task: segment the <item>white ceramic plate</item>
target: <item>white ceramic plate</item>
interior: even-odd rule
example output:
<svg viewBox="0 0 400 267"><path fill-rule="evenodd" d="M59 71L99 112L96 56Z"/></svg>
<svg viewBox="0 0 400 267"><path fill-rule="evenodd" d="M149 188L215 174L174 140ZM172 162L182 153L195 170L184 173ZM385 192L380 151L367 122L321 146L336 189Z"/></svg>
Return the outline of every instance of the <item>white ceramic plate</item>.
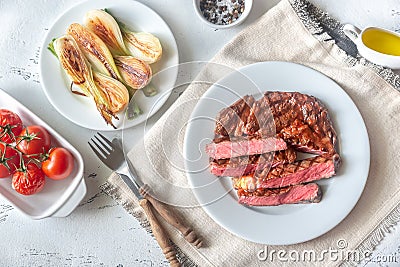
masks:
<svg viewBox="0 0 400 267"><path fill-rule="evenodd" d="M5 92L0 89L0 108L10 110L18 114L21 118L24 125L41 125L52 135L52 146L61 146L66 148L74 155L74 168L70 176L65 179L57 181L46 178L45 184L43 190L33 195L25 196L18 193L11 187L11 178L4 178L0 179L0 197L7 199L14 207L33 219L39 219L51 216L58 217L63 217L68 215L80 202L86 194L86 186L83 177L83 171L84 167L83 160L80 154L70 143L43 121L24 106Z"/></svg>
<svg viewBox="0 0 400 267"><path fill-rule="evenodd" d="M202 97L194 109L186 131L184 152L187 175L196 197L206 212L218 223L229 231L243 238L254 242L273 245L282 245L300 243L318 237L333 228L347 216L356 204L364 188L368 176L370 159L369 141L365 125L357 108L348 95L333 81L319 72L304 66L285 62L264 62L247 66L239 70L245 76L234 73L227 76L212 86ZM244 95L251 94L260 97L260 91L296 91L312 95L320 99L327 107L338 135L341 156L343 161L336 177L317 182L322 186L323 195L321 203L288 205L272 207L246 207L237 203L236 191L232 189L230 178L217 178L208 171L208 157L204 152L205 144L211 141L215 124L213 120L221 109L228 106Z"/></svg>
<svg viewBox="0 0 400 267"><path fill-rule="evenodd" d="M151 33L160 39L163 49L163 55L159 62L151 65L154 74L168 68L168 74L154 75L152 83L158 89L159 93L153 97L145 97L143 93L139 91L135 94L134 98L144 113L132 120L123 120L123 114L119 114L120 121L114 120L115 124L118 129L131 127L140 124L160 109L167 99L175 83L177 75L177 69L175 66L179 63L177 46L173 35L168 26L162 18L150 8L138 2L131 0L117 0L113 1L105 0L98 0L96 1L87 1L80 3L68 10L59 17L49 31L42 45L40 56L40 76L44 91L51 104L64 116L71 121L83 127L96 130L114 130L111 126L107 125L100 115L91 99L72 94L69 90L70 83L66 77L57 59L47 48L52 39L64 35L69 25L74 22L82 24L84 15L87 11L94 9L102 9L107 8L115 17L135 31L143 31Z"/></svg>

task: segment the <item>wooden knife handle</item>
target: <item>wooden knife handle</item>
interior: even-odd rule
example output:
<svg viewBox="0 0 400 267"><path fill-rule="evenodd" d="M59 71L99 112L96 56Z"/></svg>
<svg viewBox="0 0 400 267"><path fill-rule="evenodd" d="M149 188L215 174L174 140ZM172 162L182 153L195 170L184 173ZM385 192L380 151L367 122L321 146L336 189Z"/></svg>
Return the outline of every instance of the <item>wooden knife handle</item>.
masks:
<svg viewBox="0 0 400 267"><path fill-rule="evenodd" d="M143 197L148 200L160 215L171 225L180 231L186 240L197 248L199 248L203 245L203 241L197 235L192 228L185 226L182 218L175 213L171 207L161 202L154 198L148 193L150 190L148 185L143 185L139 190Z"/></svg>
<svg viewBox="0 0 400 267"><path fill-rule="evenodd" d="M180 262L178 261L176 257L176 253L175 249L171 246L169 239L164 230L155 216L152 210L152 208L150 202L146 199L142 199L138 202L143 209L151 226L152 232L162 250L166 258L169 262L171 266L176 267L181 266Z"/></svg>

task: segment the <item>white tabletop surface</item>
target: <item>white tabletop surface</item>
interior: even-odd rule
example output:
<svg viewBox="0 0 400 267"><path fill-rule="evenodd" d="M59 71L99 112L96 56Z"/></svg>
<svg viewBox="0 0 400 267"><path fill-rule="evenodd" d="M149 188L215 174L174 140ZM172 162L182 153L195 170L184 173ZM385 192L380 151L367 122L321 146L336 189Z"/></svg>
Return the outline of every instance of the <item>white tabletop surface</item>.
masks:
<svg viewBox="0 0 400 267"><path fill-rule="evenodd" d="M85 168L84 174L88 191L83 201L71 215L65 218L53 218L35 221L31 220L12 207L7 201L0 198L0 266L168 266L155 240L142 229L134 218L129 215L111 199L99 190L98 186L103 183L110 173L93 154L86 143L95 132L77 126L63 118L50 104L43 93L40 83L38 61L40 45L48 29L60 14L81 0L52 1L48 0L33 1L25 0L0 0L0 87L25 105L63 135L78 149L84 158ZM227 42L239 31L254 21L262 14L276 4L277 0L255 0L252 12L244 24L230 30L215 30L205 25L196 17L190 0L137 0L149 6L162 16L172 29L178 44L180 62L207 61ZM400 31L400 2L396 0L377 1L373 0L311 0L340 21L352 23L360 27L374 25ZM360 266L400 266L400 227L396 226L393 230L378 247L373 256L382 255L369 262L363 262ZM143 124L129 130L129 134L138 137L129 146L134 144L143 134ZM109 137L121 136L121 131L104 133ZM390 255L394 255L397 263L384 262ZM177 97L179 92L175 92L162 111ZM161 115L162 110L150 121L151 125ZM185 79L191 80L192 73L183 73Z"/></svg>

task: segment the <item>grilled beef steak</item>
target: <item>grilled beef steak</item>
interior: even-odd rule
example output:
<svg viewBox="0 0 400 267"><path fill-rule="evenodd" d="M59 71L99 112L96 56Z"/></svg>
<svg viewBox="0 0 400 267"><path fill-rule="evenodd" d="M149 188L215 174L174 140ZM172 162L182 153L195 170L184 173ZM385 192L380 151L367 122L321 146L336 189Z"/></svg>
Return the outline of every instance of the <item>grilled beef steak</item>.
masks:
<svg viewBox="0 0 400 267"><path fill-rule="evenodd" d="M216 137L225 136L242 136L244 132L251 109L255 100L253 96L247 95L237 101L229 107L221 110L217 116L216 121L216 126L214 131Z"/></svg>
<svg viewBox="0 0 400 267"><path fill-rule="evenodd" d="M207 144L205 149L207 154L212 158L217 159L223 159L250 155L261 154L274 151L284 150L288 147L283 139L272 137L267 138L262 138L258 139L254 138L250 139L246 138L234 138L231 140L222 141L218 143L212 142L214 143Z"/></svg>
<svg viewBox="0 0 400 267"><path fill-rule="evenodd" d="M336 169L340 163L339 155L335 154L332 158L327 158L323 156L318 156L291 163L282 164L270 169L258 170L254 174L234 179L234 187L238 189L240 188L251 191L260 188L276 188L305 183L331 177L335 175Z"/></svg>
<svg viewBox="0 0 400 267"><path fill-rule="evenodd" d="M274 152L258 155L245 156L227 159L221 159L217 160L210 157L210 167L211 173L217 176L230 176L237 177L248 174L253 173L258 169L265 169L277 166L278 164L282 164L296 161L296 151L290 147L286 150Z"/></svg>
<svg viewBox="0 0 400 267"><path fill-rule="evenodd" d="M216 119L213 142L206 145L206 151L210 158L210 168L212 173L218 176L232 176L235 189L238 189L239 203L254 206L274 205L320 201L321 195L321 189L315 184L309 182L331 177L335 174L340 158L336 150L337 137L326 107L315 97L295 92L266 92L258 101L252 96L244 96L229 107L221 110ZM297 151L315 154L319 156L294 162L297 153L292 148ZM273 151L277 151L274 158L272 157Z"/></svg>
<svg viewBox="0 0 400 267"><path fill-rule="evenodd" d="M296 185L287 187L275 189L259 189L253 192L246 192L244 189L238 190L239 203L250 206L274 206L284 204L311 203L315 203L321 200L322 193L321 189L317 184L313 183L301 185Z"/></svg>
<svg viewBox="0 0 400 267"><path fill-rule="evenodd" d="M215 136L216 140L226 139L233 136L263 136L270 137L276 135L276 137L284 139L287 143L297 148L299 151L322 155L325 154L332 155L336 153L335 147L337 137L327 110L325 106L315 97L295 92L266 92L260 100L256 100L251 96L247 96L239 100L229 107L222 110L217 117L217 121L215 131Z"/></svg>
<svg viewBox="0 0 400 267"><path fill-rule="evenodd" d="M266 102L265 106L269 106L274 119L277 136L282 138L287 142L301 151L317 154L322 154L327 153L331 155L335 154L336 134L329 116L328 111L324 105L315 97L295 92L266 92L263 98L255 102ZM258 114L257 109L253 109L248 120L255 123L247 123L246 132L249 135L253 134L260 130L260 123L257 123L262 114Z"/></svg>

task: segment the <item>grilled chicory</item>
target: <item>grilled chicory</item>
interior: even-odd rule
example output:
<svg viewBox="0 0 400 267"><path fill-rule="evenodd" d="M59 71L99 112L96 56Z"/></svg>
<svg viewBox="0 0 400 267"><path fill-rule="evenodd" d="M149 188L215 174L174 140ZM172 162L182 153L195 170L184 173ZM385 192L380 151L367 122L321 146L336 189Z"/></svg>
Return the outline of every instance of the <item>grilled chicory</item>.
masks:
<svg viewBox="0 0 400 267"><path fill-rule="evenodd" d="M110 105L110 110L115 113L119 112L125 108L129 102L129 94L127 88L121 82L106 75L97 72L93 72L93 78L95 83L98 89L102 90L107 98Z"/></svg>
<svg viewBox="0 0 400 267"><path fill-rule="evenodd" d="M112 99L102 90L97 87L95 82L93 79L93 74L91 66L87 61L83 53L74 39L68 34L53 41L52 46L60 62L62 67L73 83L81 88L85 95L92 97L96 104L98 110L106 122L116 128L112 122L113 117L118 119L114 112L113 112L115 104L111 103Z"/></svg>
<svg viewBox="0 0 400 267"><path fill-rule="evenodd" d="M162 52L162 47L158 38L151 34L146 32L137 32L137 33L127 30L126 27L122 27L123 31L123 36L125 45L130 55L136 58L144 61L151 64L157 61L161 58Z"/></svg>
<svg viewBox="0 0 400 267"><path fill-rule="evenodd" d="M91 10L85 14L84 22L85 26L102 39L110 49L114 56L129 55L146 62L146 63L151 64L159 60L162 54L162 47L159 39L150 33L144 32L134 32L128 29L128 27L122 23L117 21L110 13L102 10Z"/></svg>
<svg viewBox="0 0 400 267"><path fill-rule="evenodd" d="M100 72L113 78L121 81L122 79L118 71L114 61L111 53L105 43L95 34L90 31L85 27L76 23L74 23L69 26L67 30L67 34L74 38L80 49L96 71Z"/></svg>
<svg viewBox="0 0 400 267"><path fill-rule="evenodd" d="M145 62L135 58L131 56L118 56L114 58L119 72L127 85L133 89L141 89L147 85L150 81L152 76L152 71L149 65Z"/></svg>
<svg viewBox="0 0 400 267"><path fill-rule="evenodd" d="M108 13L102 10L95 9L87 12L84 17L84 25L91 31L101 38L110 50L114 56L119 55L127 55L128 53L124 43L123 37L119 26L116 20Z"/></svg>

